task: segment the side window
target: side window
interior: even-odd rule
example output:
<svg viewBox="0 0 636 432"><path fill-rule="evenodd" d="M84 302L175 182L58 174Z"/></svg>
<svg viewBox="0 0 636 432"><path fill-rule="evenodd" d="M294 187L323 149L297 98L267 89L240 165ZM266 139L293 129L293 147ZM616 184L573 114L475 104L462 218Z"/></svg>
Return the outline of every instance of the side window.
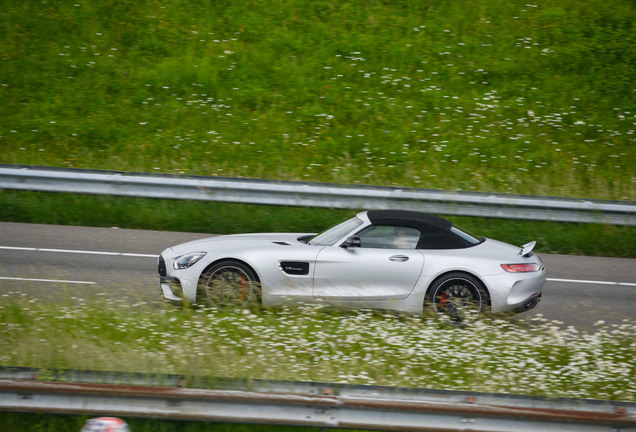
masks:
<svg viewBox="0 0 636 432"><path fill-rule="evenodd" d="M458 249L473 246L469 242L455 234L448 232L436 232L438 233L424 234L422 237L419 246L420 249L429 249L433 250L448 249Z"/></svg>
<svg viewBox="0 0 636 432"><path fill-rule="evenodd" d="M420 232L416 229L407 227L395 226L370 226L357 235L361 240L361 247L366 248L402 249L415 249L418 243L420 236Z"/></svg>

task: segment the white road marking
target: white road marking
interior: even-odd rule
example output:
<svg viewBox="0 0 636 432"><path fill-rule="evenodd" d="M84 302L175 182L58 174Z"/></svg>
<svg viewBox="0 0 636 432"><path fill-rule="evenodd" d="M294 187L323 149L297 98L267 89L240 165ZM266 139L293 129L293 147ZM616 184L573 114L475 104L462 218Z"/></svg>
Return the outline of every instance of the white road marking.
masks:
<svg viewBox="0 0 636 432"><path fill-rule="evenodd" d="M123 253L119 252L96 251L76 250L57 249L41 248L15 247L11 246L0 246L0 249L6 250L27 251L37 251L42 252L63 253L87 254L96 255L119 256L131 257L158 258L158 255L150 254Z"/></svg>
<svg viewBox="0 0 636 432"><path fill-rule="evenodd" d="M54 249L44 248L17 247L8 246L0 246L0 249L6 250L27 251L33 251L59 253L70 253L81 254L102 255L113 256L134 257L151 258L156 259L160 255L148 254L125 253L119 252L93 251L79 250ZM547 281L570 283L591 284L602 285L625 286L636 286L636 283L619 282L603 281L583 280L567 279L547 278ZM95 283L93 282L86 282L60 281L58 282L77 283ZM37 280L40 281L49 281L47 280ZM18 281L22 279L14 279ZM23 279L27 281L31 279ZM6 278L0 278L1 279L8 279Z"/></svg>
<svg viewBox="0 0 636 432"><path fill-rule="evenodd" d="M28 278L8 277L0 277L0 280L29 281L34 282L61 283L82 284L94 285L98 283L89 281L81 281L65 280L43 279Z"/></svg>
<svg viewBox="0 0 636 432"><path fill-rule="evenodd" d="M38 251L42 252L65 253L83 254L104 255L120 255L119 253L113 252L94 251L76 250L51 249L41 248L39 248L35 250Z"/></svg>
<svg viewBox="0 0 636 432"><path fill-rule="evenodd" d="M545 280L550 281L558 282L573 283L591 284L602 285L626 286L636 286L636 283L616 282L602 281L584 280L564 279L548 278Z"/></svg>

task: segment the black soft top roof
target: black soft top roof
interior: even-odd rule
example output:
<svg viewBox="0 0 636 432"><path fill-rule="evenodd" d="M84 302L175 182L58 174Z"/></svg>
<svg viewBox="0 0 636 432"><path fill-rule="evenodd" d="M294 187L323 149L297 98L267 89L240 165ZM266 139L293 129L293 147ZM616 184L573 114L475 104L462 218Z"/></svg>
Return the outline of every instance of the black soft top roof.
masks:
<svg viewBox="0 0 636 432"><path fill-rule="evenodd" d="M417 228L424 232L430 232L441 231L448 232L452 226L451 222L443 218L436 216L424 213L412 211L396 210L371 210L366 213L373 225L393 225Z"/></svg>

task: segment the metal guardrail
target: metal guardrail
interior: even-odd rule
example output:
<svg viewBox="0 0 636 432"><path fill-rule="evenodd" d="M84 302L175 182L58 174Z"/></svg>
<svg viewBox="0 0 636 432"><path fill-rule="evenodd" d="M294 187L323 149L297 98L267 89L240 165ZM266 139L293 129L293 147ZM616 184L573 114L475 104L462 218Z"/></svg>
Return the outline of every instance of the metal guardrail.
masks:
<svg viewBox="0 0 636 432"><path fill-rule="evenodd" d="M380 209L395 208L439 214L512 219L624 225L636 226L636 203L626 202L500 194L461 192L451 192L427 189L371 186L342 186L330 184L298 182L283 182L263 180L193 176L154 175L150 174L11 165L0 165L0 189L124 196L147 198L220 201L238 203L352 209Z"/></svg>
<svg viewBox="0 0 636 432"><path fill-rule="evenodd" d="M540 430L544 432L585 431L636 432L636 403L592 400L561 399L467 392L276 381L246 381L225 379L218 381L215 389L174 387L185 382L186 377L82 371L67 371L56 378L81 377L84 382L37 381L42 371L24 368L1 368L0 373L0 410L45 413L58 413L205 421L384 430L435 431L488 431L527 432ZM117 383L103 383L116 377ZM160 382L163 386L153 386L152 382ZM128 378L137 384L129 385Z"/></svg>

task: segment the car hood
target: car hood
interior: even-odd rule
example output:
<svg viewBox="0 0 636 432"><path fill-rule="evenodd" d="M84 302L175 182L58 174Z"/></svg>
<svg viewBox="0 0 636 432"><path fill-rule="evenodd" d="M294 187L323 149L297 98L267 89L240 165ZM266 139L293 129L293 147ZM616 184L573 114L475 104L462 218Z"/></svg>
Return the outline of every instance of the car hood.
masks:
<svg viewBox="0 0 636 432"><path fill-rule="evenodd" d="M268 244L275 243L283 245L293 245L304 244L297 240L300 236L314 235L310 233L253 233L247 234L223 235L199 239L178 245L171 248L175 253L180 254L201 250L205 250L209 247L213 247L220 243L224 243L228 245L234 244L235 245L242 243L259 244Z"/></svg>

